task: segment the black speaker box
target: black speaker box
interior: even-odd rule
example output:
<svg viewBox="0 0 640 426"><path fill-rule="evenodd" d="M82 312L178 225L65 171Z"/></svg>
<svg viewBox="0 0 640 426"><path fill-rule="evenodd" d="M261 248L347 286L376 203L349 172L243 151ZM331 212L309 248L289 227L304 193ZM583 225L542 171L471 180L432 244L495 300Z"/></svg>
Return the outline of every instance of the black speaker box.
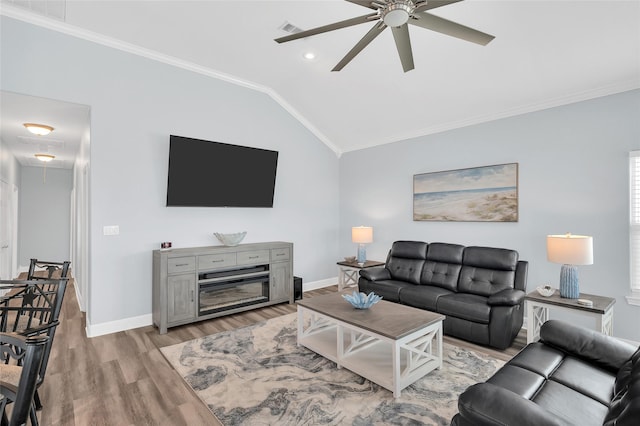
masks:
<svg viewBox="0 0 640 426"><path fill-rule="evenodd" d="M301 277L295 277L295 275L293 280L294 286L294 300L299 300L303 298L302 279Z"/></svg>

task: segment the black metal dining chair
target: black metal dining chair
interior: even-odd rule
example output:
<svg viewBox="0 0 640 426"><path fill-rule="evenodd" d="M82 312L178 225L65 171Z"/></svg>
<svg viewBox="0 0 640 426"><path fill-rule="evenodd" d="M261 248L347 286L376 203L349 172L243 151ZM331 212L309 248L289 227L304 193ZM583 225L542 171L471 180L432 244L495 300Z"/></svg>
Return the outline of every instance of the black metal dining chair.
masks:
<svg viewBox="0 0 640 426"><path fill-rule="evenodd" d="M27 280L48 279L52 279L54 271L60 270L60 278L66 278L70 267L70 261L56 262L48 261L44 261L31 258L30 263L29 269L27 275ZM42 270L47 270L47 275L46 277L36 273Z"/></svg>
<svg viewBox="0 0 640 426"><path fill-rule="evenodd" d="M44 381L49 358L57 327L68 278L48 280L6 280L0 281L0 292L6 293L0 297L0 332L12 332L27 337L46 336L48 339L45 345L43 359L39 367L36 383L36 389L33 396L34 404L31 411L31 418L32 424L37 424L36 410L41 409L42 405L37 390ZM14 378L19 376L20 365L3 366L3 373L12 374Z"/></svg>
<svg viewBox="0 0 640 426"><path fill-rule="evenodd" d="M11 426L26 425L28 419L34 412L33 401L40 368L44 354L46 345L49 339L47 336L35 336L27 337L14 333L0 333L0 368L4 369L0 377L0 411L2 415L1 422L3 426ZM6 370L12 362L20 365L18 377L13 380L4 380L10 378ZM10 418L7 414L7 403L13 403ZM30 423L38 425L37 420L32 418Z"/></svg>
<svg viewBox="0 0 640 426"><path fill-rule="evenodd" d="M61 279L68 278L71 262L67 261L58 262L56 261L46 261L34 258L30 259L30 264L27 276L27 280L39 280L50 281L59 278ZM49 354L55 332L55 328L51 330L52 335L50 335L51 341L45 354L44 361L43 370L41 375L41 379L38 384L38 388L41 385L48 362ZM62 303L62 297L61 297L53 315L53 319L57 321ZM38 393L36 389L35 397L36 409L39 410L43 408ZM40 271L46 271L46 275L41 274ZM55 271L59 271L59 273L54 277ZM62 290L62 296L64 296L64 287Z"/></svg>

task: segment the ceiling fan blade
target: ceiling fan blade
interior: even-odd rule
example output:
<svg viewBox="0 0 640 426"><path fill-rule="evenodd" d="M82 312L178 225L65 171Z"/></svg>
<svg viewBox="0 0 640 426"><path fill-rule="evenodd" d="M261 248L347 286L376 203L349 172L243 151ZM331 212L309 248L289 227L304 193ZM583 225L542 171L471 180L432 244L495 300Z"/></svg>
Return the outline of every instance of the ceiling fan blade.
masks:
<svg viewBox="0 0 640 426"><path fill-rule="evenodd" d="M376 10L377 8L372 4L372 0L345 0L352 3L357 4L361 6ZM457 0L459 1L461 0Z"/></svg>
<svg viewBox="0 0 640 426"><path fill-rule="evenodd" d="M308 30L293 34L275 39L276 42L281 43L290 41L315 35L322 33L331 31L368 22L369 22L374 18L379 18L377 13L372 13L358 17L349 19Z"/></svg>
<svg viewBox="0 0 640 426"><path fill-rule="evenodd" d="M407 23L399 27L391 27L392 31L398 52L403 68L404 72L406 72L414 69L414 64L408 28Z"/></svg>
<svg viewBox="0 0 640 426"><path fill-rule="evenodd" d="M345 56L331 71L339 71L341 70L374 39L387 27L382 20L376 23L376 24Z"/></svg>
<svg viewBox="0 0 640 426"><path fill-rule="evenodd" d="M419 26L423 28L468 41L482 45L486 45L496 37L465 26L425 12L422 13L416 14L407 22L413 25Z"/></svg>
<svg viewBox="0 0 640 426"><path fill-rule="evenodd" d="M416 7L413 13L419 13L428 10L433 9L451 4L459 2L464 0L430 0L428 1L426 0L422 2L416 2Z"/></svg>

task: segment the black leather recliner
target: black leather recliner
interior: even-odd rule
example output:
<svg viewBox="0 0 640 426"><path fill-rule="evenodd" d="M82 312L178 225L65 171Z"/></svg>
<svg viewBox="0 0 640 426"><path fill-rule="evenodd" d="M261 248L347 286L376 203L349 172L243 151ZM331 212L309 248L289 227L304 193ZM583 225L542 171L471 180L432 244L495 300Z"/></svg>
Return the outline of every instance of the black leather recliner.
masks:
<svg viewBox="0 0 640 426"><path fill-rule="evenodd" d="M513 250L485 247L468 247L454 244L411 241L395 241L392 246L384 268L369 268L360 270L359 290L366 293L375 292L386 300L436 312L446 316L443 325L443 333L473 342L502 349L509 347L522 327L528 263L518 259L518 253Z"/></svg>
<svg viewBox="0 0 640 426"><path fill-rule="evenodd" d="M603 334L556 320L551 320L544 323L541 329L541 340L527 346L484 383L473 385L460 395L458 403L459 413L452 419L451 426L515 425L520 426L575 425L636 426L640 424L640 349Z"/></svg>

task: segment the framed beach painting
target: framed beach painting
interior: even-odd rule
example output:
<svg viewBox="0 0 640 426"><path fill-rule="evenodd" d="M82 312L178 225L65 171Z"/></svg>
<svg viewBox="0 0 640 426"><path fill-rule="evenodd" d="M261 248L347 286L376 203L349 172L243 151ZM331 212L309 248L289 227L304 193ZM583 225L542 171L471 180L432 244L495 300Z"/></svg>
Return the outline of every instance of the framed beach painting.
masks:
<svg viewBox="0 0 640 426"><path fill-rule="evenodd" d="M487 222L518 222L518 163L505 164L427 173L414 175L413 184L413 211L414 221L464 221Z"/></svg>

